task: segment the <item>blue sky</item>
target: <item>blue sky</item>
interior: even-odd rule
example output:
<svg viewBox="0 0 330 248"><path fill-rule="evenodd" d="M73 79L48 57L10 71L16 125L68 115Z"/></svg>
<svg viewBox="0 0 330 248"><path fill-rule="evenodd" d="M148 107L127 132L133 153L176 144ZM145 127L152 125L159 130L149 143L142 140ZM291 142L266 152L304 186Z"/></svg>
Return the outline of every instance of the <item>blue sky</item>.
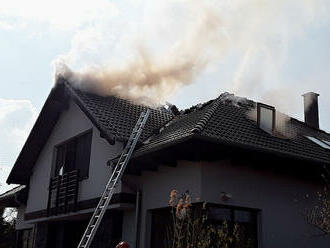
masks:
<svg viewBox="0 0 330 248"><path fill-rule="evenodd" d="M164 59L172 48L180 44L183 48L198 43L199 39L203 40L203 52L201 57L207 60L207 66L195 73L193 79L167 96L168 100L182 108L216 97L222 92L227 91L273 105L281 111L289 114L299 119L303 119L302 93L313 91L320 93L319 103L321 128L330 132L330 37L329 0L279 0L275 1L257 0L218 1L174 0L162 1L140 0L128 0L114 1L102 0L88 1L82 0L63 1L20 0L4 1L0 0L0 64L1 72L0 95L0 183L4 182L46 98L54 83L54 61L62 60L75 70L83 70L91 66L104 64L125 65L126 61L134 60L136 52L136 44L144 44L158 61ZM200 34L194 33L206 9L212 9L220 19L219 27L215 29L220 35ZM3 185L0 192L9 187Z"/></svg>

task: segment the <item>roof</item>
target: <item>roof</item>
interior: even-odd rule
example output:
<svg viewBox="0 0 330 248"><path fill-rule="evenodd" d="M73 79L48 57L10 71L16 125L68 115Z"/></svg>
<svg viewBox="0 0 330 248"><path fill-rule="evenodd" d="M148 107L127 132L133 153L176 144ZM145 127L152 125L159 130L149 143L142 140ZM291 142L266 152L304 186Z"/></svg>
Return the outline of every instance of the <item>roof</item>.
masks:
<svg viewBox="0 0 330 248"><path fill-rule="evenodd" d="M103 137L112 145L116 140L121 141L127 140L141 112L148 108L145 106L134 104L130 101L117 98L113 96L103 97L81 91L70 86L68 82L61 77L52 90L45 103L21 151L7 180L7 183L27 184L33 167L41 151L52 131L62 111L68 107L68 103L70 99L74 101L98 129ZM151 111L145 128L141 136L142 141L152 134L154 130L158 130L174 117L169 112L161 109Z"/></svg>
<svg viewBox="0 0 330 248"><path fill-rule="evenodd" d="M21 185L9 190L4 193L0 195L0 206L5 207L15 207L19 205L18 200L17 202L18 197L19 199L18 194L21 192L27 187L23 185Z"/></svg>
<svg viewBox="0 0 330 248"><path fill-rule="evenodd" d="M94 123L97 126L105 133L120 141L127 141L142 111L147 110L146 106L134 104L132 102L113 96L104 97L89 93L84 92L80 90L72 88L69 83L65 85L69 90L71 94L75 99L77 103L81 108L89 117ZM173 117L169 112L162 109L151 109L151 112L141 136L141 140L145 140L152 135L154 131L159 129L172 119Z"/></svg>
<svg viewBox="0 0 330 248"><path fill-rule="evenodd" d="M288 118L288 128L284 130L284 134L288 134L289 138L271 135L257 127L256 122L249 117L250 111L255 108L256 103L252 101L242 98L236 102L232 94L224 93L214 100L206 103L197 105L185 111L179 116L165 127L159 134L151 138L141 147L135 152L134 156L138 157L190 139L199 139L206 140L225 145L278 154L320 163L326 164L330 164L330 151L319 146L308 139L304 136L313 136L330 141L330 135L322 130L314 129L309 127L304 123L292 118Z"/></svg>
<svg viewBox="0 0 330 248"><path fill-rule="evenodd" d="M251 120L248 114L255 106L255 102L242 98L238 98L225 92L217 98L203 104L199 104L183 111L176 117L163 110L152 110L141 137L139 148L134 152L133 157L138 157L193 139L200 139L223 145L272 153L324 164L330 164L330 151L321 147L303 136L307 135L323 138L330 141L330 135L323 131L311 128L296 119L290 118L288 132L294 131L297 135L289 139L271 135L258 128L255 121ZM123 141L127 140L141 112L148 108L113 96L104 97L82 91L74 88L64 79L60 78L50 94L7 180L8 183L27 184L31 170L59 117L62 111L66 108L70 99L74 101L100 131L102 137L112 144L116 140Z"/></svg>

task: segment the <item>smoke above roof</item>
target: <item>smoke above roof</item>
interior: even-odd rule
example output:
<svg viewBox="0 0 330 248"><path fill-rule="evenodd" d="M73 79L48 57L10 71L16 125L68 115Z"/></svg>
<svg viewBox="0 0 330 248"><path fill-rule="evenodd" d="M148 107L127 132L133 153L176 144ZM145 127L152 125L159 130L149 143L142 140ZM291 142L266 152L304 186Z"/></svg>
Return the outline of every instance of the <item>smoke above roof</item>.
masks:
<svg viewBox="0 0 330 248"><path fill-rule="evenodd" d="M66 54L60 56L55 60L56 74L65 77L74 87L104 96L109 95L114 95L140 103L152 106L163 104L182 87L196 82L201 74L217 66L230 56L236 56L243 53L241 62L233 76L230 88L225 90L250 97L256 95L267 103L268 95L272 105L282 105L275 96L279 90L275 86L269 90L264 84L271 85L275 80L277 68L285 63L288 45L294 37L302 35L307 27L320 24L326 12L323 0L263 0L211 1L179 0L177 1L143 1L146 19L137 24L130 24L129 28L124 25L121 29L120 22L117 26L102 24L79 32L73 41L71 50ZM122 29L115 41L113 36L109 36L110 31ZM219 81L219 88L214 90L219 92L224 89ZM289 91L283 88L282 93ZM292 105L286 101L285 105Z"/></svg>

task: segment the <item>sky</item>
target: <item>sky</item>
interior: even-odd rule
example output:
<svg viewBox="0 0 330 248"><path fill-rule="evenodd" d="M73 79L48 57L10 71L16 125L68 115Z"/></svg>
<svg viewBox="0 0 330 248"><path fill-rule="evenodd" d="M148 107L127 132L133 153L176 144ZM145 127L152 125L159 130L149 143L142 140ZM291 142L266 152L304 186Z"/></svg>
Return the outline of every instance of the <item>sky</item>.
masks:
<svg viewBox="0 0 330 248"><path fill-rule="evenodd" d="M191 74L176 81L176 86L164 96L181 109L216 97L221 93L226 91L272 105L281 111L303 121L303 107L302 94L311 91L319 93L320 125L323 130L330 131L330 25L329 12L330 0L192 0L122 0L118 1L102 0L59 0L55 1L37 0L0 0L0 68L1 72L0 93L0 184L0 193L9 188L5 181L54 83L55 72L64 64L70 67L73 71L83 72L91 68L133 68L128 66L140 59L139 54L141 46L147 51L150 61L158 65L193 62ZM166 85L166 79L162 84Z"/></svg>

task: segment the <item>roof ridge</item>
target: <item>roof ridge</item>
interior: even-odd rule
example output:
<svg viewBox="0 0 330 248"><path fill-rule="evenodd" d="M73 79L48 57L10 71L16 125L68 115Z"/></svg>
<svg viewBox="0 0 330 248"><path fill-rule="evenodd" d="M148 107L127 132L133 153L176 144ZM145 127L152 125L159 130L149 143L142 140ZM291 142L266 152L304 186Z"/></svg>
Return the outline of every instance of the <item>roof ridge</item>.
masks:
<svg viewBox="0 0 330 248"><path fill-rule="evenodd" d="M220 103L219 99L221 98L221 94L218 98L216 98L212 104L212 105L206 112L201 119L197 122L195 126L191 131L191 132L196 133L200 133L205 127L207 123L210 119L214 113L215 111L218 107Z"/></svg>

